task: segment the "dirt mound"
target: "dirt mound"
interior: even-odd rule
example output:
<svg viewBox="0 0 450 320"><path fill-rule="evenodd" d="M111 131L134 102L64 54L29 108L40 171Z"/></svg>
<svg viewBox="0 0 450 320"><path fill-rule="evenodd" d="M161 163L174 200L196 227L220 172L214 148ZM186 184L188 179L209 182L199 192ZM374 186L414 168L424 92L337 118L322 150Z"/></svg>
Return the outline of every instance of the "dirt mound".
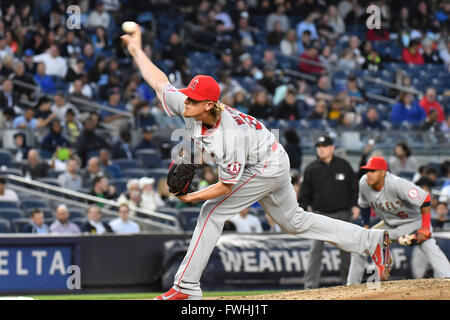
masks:
<svg viewBox="0 0 450 320"><path fill-rule="evenodd" d="M411 280L389 281L379 283L378 289L375 289L375 283L372 283L373 288L368 288L367 284L347 286L341 286L317 289L296 291L291 291L271 294L259 295L228 297L217 297L212 299L225 300L450 300L450 279L421 279L417 280Z"/></svg>

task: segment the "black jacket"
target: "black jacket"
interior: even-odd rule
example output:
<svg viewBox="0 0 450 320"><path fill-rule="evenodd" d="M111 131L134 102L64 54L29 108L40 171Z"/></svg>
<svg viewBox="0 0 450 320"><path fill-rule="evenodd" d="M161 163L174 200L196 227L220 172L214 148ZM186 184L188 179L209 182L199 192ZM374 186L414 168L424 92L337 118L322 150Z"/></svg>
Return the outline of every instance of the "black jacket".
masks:
<svg viewBox="0 0 450 320"><path fill-rule="evenodd" d="M86 232L90 234L97 234L96 230L97 229L88 222L90 221L88 221L84 223L81 228L81 232L84 233ZM106 230L107 233L111 233L113 232L110 226L106 222L102 222L103 225Z"/></svg>
<svg viewBox="0 0 450 320"><path fill-rule="evenodd" d="M333 213L344 210L348 210L352 207L357 205L358 193L358 183L357 176L348 162L340 157L333 157L332 161L328 164L318 159L309 164L305 169L302 183L299 194L299 205L305 209L311 204L314 212Z"/></svg>

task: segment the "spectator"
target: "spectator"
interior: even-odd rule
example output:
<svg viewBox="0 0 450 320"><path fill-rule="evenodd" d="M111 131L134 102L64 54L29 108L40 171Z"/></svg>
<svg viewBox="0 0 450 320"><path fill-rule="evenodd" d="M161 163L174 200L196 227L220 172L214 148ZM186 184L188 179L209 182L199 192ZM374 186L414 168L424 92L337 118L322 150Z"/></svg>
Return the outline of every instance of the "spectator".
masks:
<svg viewBox="0 0 450 320"><path fill-rule="evenodd" d="M103 171L100 165L99 158L97 157L91 157L88 161L87 166L83 173L82 174L83 187L89 187L92 185L93 181L96 177L105 176L109 177L109 173Z"/></svg>
<svg viewBox="0 0 450 320"><path fill-rule="evenodd" d="M40 87L44 93L52 94L56 92L56 89L55 84L52 78L48 75L46 75L46 67L45 63L41 62L38 62L36 68L36 73L34 77L34 79L36 82Z"/></svg>
<svg viewBox="0 0 450 320"><path fill-rule="evenodd" d="M347 83L345 91L350 98L351 105L354 106L357 104L361 104L365 102L364 91L359 87L356 76L352 75L349 75L347 79Z"/></svg>
<svg viewBox="0 0 450 320"><path fill-rule="evenodd" d="M245 53L239 57L240 64L235 70L233 75L239 77L245 77L249 76L255 78L253 79L259 80L263 77L262 73L257 67L253 65L253 60L250 54L246 53Z"/></svg>
<svg viewBox="0 0 450 320"><path fill-rule="evenodd" d="M70 108L66 110L65 119L62 124L63 128L63 136L69 141L71 145L75 145L83 129L83 127L81 123L76 119L76 115L75 111L71 108Z"/></svg>
<svg viewBox="0 0 450 320"><path fill-rule="evenodd" d="M257 90L253 95L253 103L250 107L249 110L249 114L253 116L258 119L268 119L273 116L273 112L272 107L269 100L268 101L267 91L265 90Z"/></svg>
<svg viewBox="0 0 450 320"><path fill-rule="evenodd" d="M382 70L382 59L376 50L372 49L371 49L368 55L365 57L365 61L362 67L364 70L368 70L374 72L376 72Z"/></svg>
<svg viewBox="0 0 450 320"><path fill-rule="evenodd" d="M324 74L318 77L316 85L312 88L311 92L315 99L317 100L321 100L330 101L334 99L331 89L331 85L330 81L329 76Z"/></svg>
<svg viewBox="0 0 450 320"><path fill-rule="evenodd" d="M62 204L57 207L55 214L56 219L50 226L50 233L55 234L77 234L81 233L80 228L74 223L69 220L70 214L66 206L67 205Z"/></svg>
<svg viewBox="0 0 450 320"><path fill-rule="evenodd" d="M70 30L66 33L65 38L60 47L60 51L62 56L66 58L69 58L78 56L81 54L81 50L80 41L78 37L77 39L75 32Z"/></svg>
<svg viewBox="0 0 450 320"><path fill-rule="evenodd" d="M0 93L0 110L3 110L8 108L13 109L19 102L19 96L17 92L17 89L15 89L12 80L8 79L5 79L2 84L2 90Z"/></svg>
<svg viewBox="0 0 450 320"><path fill-rule="evenodd" d="M408 92L401 92L398 101L392 108L391 115L390 115L392 123L399 125L401 124L418 125L425 119L426 115L424 110L414 99L412 94Z"/></svg>
<svg viewBox="0 0 450 320"><path fill-rule="evenodd" d="M241 45L244 46L254 46L256 43L256 35L257 29L249 25L249 17L247 12L246 12L242 14L238 21L238 27L236 31Z"/></svg>
<svg viewBox="0 0 450 320"><path fill-rule="evenodd" d="M100 113L101 120L106 123L110 124L120 129L126 128L129 120L127 116L117 113L109 112L111 111L102 110ZM121 111L126 111L125 106L121 100L121 95L119 89L112 89L108 91L109 98L108 99L108 107Z"/></svg>
<svg viewBox="0 0 450 320"><path fill-rule="evenodd" d="M286 143L284 147L289 157L291 169L301 170L302 158L302 150L300 146L300 139L295 130L291 129L289 129L284 132L284 136L286 141Z"/></svg>
<svg viewBox="0 0 450 320"><path fill-rule="evenodd" d="M389 169L392 174L397 175L402 171L409 172L416 172L419 166L416 159L412 155L410 147L404 142L398 142L394 148L394 155L389 161Z"/></svg>
<svg viewBox="0 0 450 320"><path fill-rule="evenodd" d="M300 61L298 67L299 71L305 73L315 75L322 73L324 70L323 66L321 64L320 60L318 56L318 48L312 46L308 48L300 55Z"/></svg>
<svg viewBox="0 0 450 320"><path fill-rule="evenodd" d="M93 179L92 188L90 194L99 198L101 198L107 200L111 200L115 198L116 196L116 191L115 187L109 184L109 179L105 176L97 176ZM103 207L106 205L103 203L99 202L96 206Z"/></svg>
<svg viewBox="0 0 450 320"><path fill-rule="evenodd" d="M12 152L13 152L12 156L15 161L20 162L28 157L28 151L32 148L27 145L26 136L23 132L18 132L13 135L14 140L15 148Z"/></svg>
<svg viewBox="0 0 450 320"><path fill-rule="evenodd" d="M341 34L345 33L346 29L345 23L340 13L334 5L330 5L329 7L328 5L328 14L330 18L329 23L329 24L334 30L336 33Z"/></svg>
<svg viewBox="0 0 450 320"><path fill-rule="evenodd" d="M379 131L385 130L385 127L379 117L379 113L377 108L372 106L368 108L365 114L362 119L361 128L363 130L381 130Z"/></svg>
<svg viewBox="0 0 450 320"><path fill-rule="evenodd" d="M234 68L233 56L232 55L231 49L227 48L221 54L221 63L219 69L220 70L222 70L222 72L232 72Z"/></svg>
<svg viewBox="0 0 450 320"><path fill-rule="evenodd" d="M335 69L338 60L338 56L336 53L332 52L331 48L329 45L325 45L322 49L322 50L319 56L319 59L325 69Z"/></svg>
<svg viewBox="0 0 450 320"><path fill-rule="evenodd" d="M33 60L34 53L32 49L27 49L26 51L25 49L23 56L23 60L25 68L25 72L31 75L35 75L36 73L36 64ZM45 70L44 73L42 74L45 74Z"/></svg>
<svg viewBox="0 0 450 320"><path fill-rule="evenodd" d="M165 59L169 60L176 61L179 59L185 59L185 57L181 56L184 54L185 50L183 43L181 41L180 35L176 32L172 32L170 35L168 43L164 46L162 54L162 58Z"/></svg>
<svg viewBox="0 0 450 320"><path fill-rule="evenodd" d="M96 205L90 205L87 213L87 217L88 221L81 226L81 232L93 235L101 235L107 233L111 233L113 232L109 224L102 222L102 215L101 208Z"/></svg>
<svg viewBox="0 0 450 320"><path fill-rule="evenodd" d="M85 122L84 128L79 137L77 141L77 152L79 156L82 161L82 166L83 168L86 164L89 151L94 151L99 150L103 148L108 148L107 142L101 137L95 133L95 124L92 119L88 118Z"/></svg>
<svg viewBox="0 0 450 320"><path fill-rule="evenodd" d="M109 13L104 10L103 2L101 1L97 1L95 6L95 10L91 11L88 17L87 24L86 22L86 27L90 28L94 28L99 26L108 29L110 25L111 17Z"/></svg>
<svg viewBox="0 0 450 320"><path fill-rule="evenodd" d="M83 183L81 176L78 173L78 165L79 167L78 161L74 158L72 158L67 161L66 171L65 172L60 174L57 179L60 186L67 189L80 191L82 189Z"/></svg>
<svg viewBox="0 0 450 320"><path fill-rule="evenodd" d="M101 149L99 155L100 165L102 170L110 176L115 179L120 178L123 176L120 167L115 163L110 160L110 153L108 149Z"/></svg>
<svg viewBox="0 0 450 320"><path fill-rule="evenodd" d="M49 166L46 162L42 161L37 150L35 149L30 149L28 153L27 162L21 166L22 174L25 178L26 177L34 179L41 178L46 178L48 175Z"/></svg>
<svg viewBox="0 0 450 320"><path fill-rule="evenodd" d="M17 193L13 190L8 188L6 188L6 179L4 178L0 178L0 202L18 202L19 200Z"/></svg>
<svg viewBox="0 0 450 320"><path fill-rule="evenodd" d="M56 44L52 44L50 47L48 52L34 56L33 59L34 62L43 62L45 65L45 74L49 76L55 76L61 78L59 79L64 79L66 75L68 68L67 62L64 58L59 55L59 49Z"/></svg>
<svg viewBox="0 0 450 320"><path fill-rule="evenodd" d="M422 54L425 64L443 64L443 60L439 57L439 52L433 48L433 43L430 39L425 39L423 43L423 48L422 46L423 54Z"/></svg>
<svg viewBox="0 0 450 320"><path fill-rule="evenodd" d="M449 230L450 230L450 220L448 217L448 210L449 212L448 206L446 202L438 202L435 210L436 212L436 218L432 220L432 224L434 231Z"/></svg>
<svg viewBox="0 0 450 320"><path fill-rule="evenodd" d="M130 208L140 208L142 199L141 196L140 182L139 179L130 179L127 183L127 190L121 194L117 200L118 204L124 203L128 204ZM134 215L134 211L132 214Z"/></svg>
<svg viewBox="0 0 450 320"><path fill-rule="evenodd" d="M330 24L330 16L327 14L323 14L321 17L319 22L316 27L317 31L319 35L319 38L323 39L328 42L329 41L334 41L338 38L338 34Z"/></svg>
<svg viewBox="0 0 450 320"><path fill-rule="evenodd" d="M419 44L416 40L412 40L410 43L408 48L403 48L402 53L402 61L408 64L419 65L423 65L425 62L423 57L419 49Z"/></svg>
<svg viewBox="0 0 450 320"><path fill-rule="evenodd" d="M144 177L139 180L139 187L141 191L141 198L140 207L144 209L155 210L159 207L164 207L165 203L162 199L158 193L154 188L155 178L150 178Z"/></svg>
<svg viewBox="0 0 450 320"><path fill-rule="evenodd" d="M144 149L153 149L157 150L157 147L152 140L153 136L153 135L156 131L156 127L149 126L145 126L147 127L142 128L142 138L140 142L134 147L133 152L133 157L136 157L136 151Z"/></svg>
<svg viewBox="0 0 450 320"><path fill-rule="evenodd" d="M0 34L0 60L2 60L5 56L9 55L13 55L13 52L11 48L7 43L7 41L4 35L5 34Z"/></svg>
<svg viewBox="0 0 450 320"><path fill-rule="evenodd" d="M346 70L353 71L357 69L358 69L359 65L354 54L353 50L349 48L346 48L341 55L336 68L339 70Z"/></svg>
<svg viewBox="0 0 450 320"><path fill-rule="evenodd" d="M450 132L450 115L449 113L446 117L446 120L441 124L440 131L448 133Z"/></svg>
<svg viewBox="0 0 450 320"><path fill-rule="evenodd" d="M308 120L321 120L326 119L327 115L327 105L325 101L323 100L318 100L315 104L314 109L308 114L307 119Z"/></svg>
<svg viewBox="0 0 450 320"><path fill-rule="evenodd" d="M21 98L21 99L30 100L35 91L36 90L29 87L37 85L34 79L32 74L25 72L25 64L21 61L16 61L14 64L14 73L9 76L10 80L17 81L14 87L14 92L17 92L17 96ZM3 93L5 90L3 87ZM1 103L0 101L0 105L4 105Z"/></svg>
<svg viewBox="0 0 450 320"><path fill-rule="evenodd" d="M283 39L281 40L280 45L280 50L283 55L288 56L296 56L300 53L299 48L297 42L297 38L296 33L294 29L289 29Z"/></svg>
<svg viewBox="0 0 450 320"><path fill-rule="evenodd" d="M88 99L92 98L93 94L92 88L88 84L84 82L83 78L79 79L75 79L70 85L68 91L72 96L84 99Z"/></svg>
<svg viewBox="0 0 450 320"><path fill-rule="evenodd" d="M275 111L276 118L280 119L293 120L299 120L300 118L300 112L296 102L296 93L294 90L288 89L284 98L282 102L276 106Z"/></svg>
<svg viewBox="0 0 450 320"><path fill-rule="evenodd" d="M267 35L266 40L268 45L271 46L279 46L281 42L284 37L285 33L282 29L282 26L280 22L278 21L277 21L274 26L274 29L270 32Z"/></svg>
<svg viewBox="0 0 450 320"><path fill-rule="evenodd" d="M435 109L431 109L424 121L419 125L418 129L424 131L430 131L435 132L440 131L440 126L438 122L437 121L438 117L438 113Z"/></svg>
<svg viewBox="0 0 450 320"><path fill-rule="evenodd" d="M79 112L75 106L71 103L66 101L66 98L64 93L62 92L58 92L54 95L53 99L54 103L51 107L51 111L56 114L58 118L60 121L64 121L66 118L66 114L68 109L72 109L76 116L79 116Z"/></svg>
<svg viewBox="0 0 450 320"><path fill-rule="evenodd" d="M296 39L298 39L297 44L298 50L298 54L303 54L306 50L312 46L311 33L309 30L305 30L302 34L300 39L296 33Z"/></svg>
<svg viewBox="0 0 450 320"><path fill-rule="evenodd" d="M311 33L311 39L314 40L318 38L318 35L316 27L314 23L314 20L318 17L317 13L310 13L305 20L301 21L297 26L296 28L298 39L302 39L303 32L307 30Z"/></svg>
<svg viewBox="0 0 450 320"><path fill-rule="evenodd" d="M34 129L38 129L39 127L39 122L34 116L34 108L29 106L25 109L24 115L14 118L13 124L13 128L16 129L28 129L26 128Z"/></svg>
<svg viewBox="0 0 450 320"><path fill-rule="evenodd" d="M94 65L96 58L95 51L93 46L92 43L86 43L83 48L83 52L80 58L84 63L84 68L85 74L89 74L90 71Z"/></svg>
<svg viewBox="0 0 450 320"><path fill-rule="evenodd" d="M442 45L439 51L439 55L445 64L447 68L448 69L450 65L450 37L448 37L445 43L445 45Z"/></svg>
<svg viewBox="0 0 450 320"><path fill-rule="evenodd" d="M49 230L48 226L44 222L44 214L40 209L34 208L36 209L32 209L30 222L28 224L24 225L21 231L23 233L49 234Z"/></svg>
<svg viewBox="0 0 450 320"><path fill-rule="evenodd" d="M238 215L236 215L230 219L230 222L233 223L236 228L236 232L241 233L261 233L263 232L262 225L259 219L255 216L251 214L249 214L250 208L246 208L240 211Z"/></svg>
<svg viewBox="0 0 450 320"><path fill-rule="evenodd" d="M50 129L49 133L44 137L40 145L41 150L46 150L52 153L54 153L58 150L63 148L67 150L70 146L70 142L62 136L62 129L60 121L56 119L51 122ZM59 160L65 160L64 158Z"/></svg>
<svg viewBox="0 0 450 320"><path fill-rule="evenodd" d="M113 147L112 150L112 159L129 159L129 160L133 159L132 149L131 142L131 135L129 130L122 130L120 133L120 138Z"/></svg>
<svg viewBox="0 0 450 320"><path fill-rule="evenodd" d="M269 32L273 31L277 22L279 23L281 27L281 31L285 32L289 29L290 25L288 17L285 13L285 9L284 5L279 4L276 8L276 11L268 15L266 19L266 31Z"/></svg>
<svg viewBox="0 0 450 320"><path fill-rule="evenodd" d="M436 100L436 90L432 87L427 88L427 89L425 94L420 101L419 104L425 111L427 115L428 115L431 110L436 110L438 115L437 120L438 123L442 123L445 119L444 109L442 105Z"/></svg>
<svg viewBox="0 0 450 320"><path fill-rule="evenodd" d="M129 219L130 213L130 212L129 208L127 204L124 203L120 205L118 209L118 213L119 217L113 220L109 223L109 225L114 233L121 234L128 234L139 233L140 229L139 225L135 222Z"/></svg>

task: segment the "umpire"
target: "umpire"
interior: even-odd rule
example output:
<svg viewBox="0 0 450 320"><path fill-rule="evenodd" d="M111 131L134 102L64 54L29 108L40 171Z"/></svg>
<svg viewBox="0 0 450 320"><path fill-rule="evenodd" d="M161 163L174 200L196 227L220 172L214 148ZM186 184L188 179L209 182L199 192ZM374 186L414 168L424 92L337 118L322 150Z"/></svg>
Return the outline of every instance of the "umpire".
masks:
<svg viewBox="0 0 450 320"><path fill-rule="evenodd" d="M299 195L299 206L313 212L344 221L350 221L352 214L355 219L359 214L359 208L357 207L358 189L358 183L356 175L349 163L345 160L334 155L335 148L333 140L328 136L320 136L315 145L318 158L309 164L305 169ZM324 241L312 240L308 267L304 276L304 289L318 288L319 284L322 262L322 256ZM341 250L340 252L341 264L340 264L342 284L346 283L350 262L350 254Z"/></svg>

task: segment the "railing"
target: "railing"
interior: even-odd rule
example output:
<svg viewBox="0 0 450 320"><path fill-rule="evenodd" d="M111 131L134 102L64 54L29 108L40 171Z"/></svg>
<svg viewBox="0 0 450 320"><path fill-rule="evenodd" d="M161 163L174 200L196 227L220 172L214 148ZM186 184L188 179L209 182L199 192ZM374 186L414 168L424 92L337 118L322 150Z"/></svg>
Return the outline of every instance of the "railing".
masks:
<svg viewBox="0 0 450 320"><path fill-rule="evenodd" d="M363 79L367 81L382 85L383 86L402 91L408 92L417 95L423 95L423 92L414 88L400 85L383 80L379 78L375 78L370 76L364 76Z"/></svg>
<svg viewBox="0 0 450 320"><path fill-rule="evenodd" d="M20 184L24 184L28 186L40 188L50 191L56 192L62 195L78 198L87 201L104 204L111 207L118 208L120 204L114 200L109 200L90 195L80 192L63 188L42 182L25 178L15 175L7 174L5 176L9 182L15 182ZM177 218L170 215L146 209L130 206L130 211L146 215L150 219L145 219L137 217L133 217L133 220L139 221L140 223L152 225L158 228L170 231L179 231L180 229L179 223ZM76 206L88 207L88 204L84 204L78 201L69 199L38 191L12 183L9 183L9 187L18 191L43 196L51 200L69 203ZM107 209L102 209L103 212L117 216L117 212ZM151 219L158 219L166 222L155 221Z"/></svg>

